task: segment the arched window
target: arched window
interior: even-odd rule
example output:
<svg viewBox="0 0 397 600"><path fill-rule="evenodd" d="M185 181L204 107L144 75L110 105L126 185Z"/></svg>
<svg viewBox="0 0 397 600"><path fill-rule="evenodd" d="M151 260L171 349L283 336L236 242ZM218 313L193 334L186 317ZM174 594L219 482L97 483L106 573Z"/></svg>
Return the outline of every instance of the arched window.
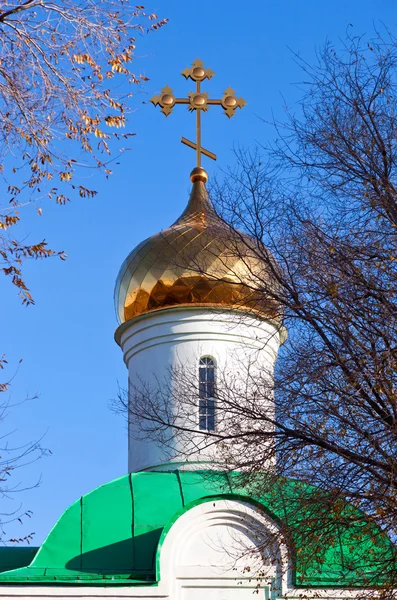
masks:
<svg viewBox="0 0 397 600"><path fill-rule="evenodd" d="M202 430L213 431L215 428L215 371L216 367L213 359L208 357L204 357L200 359L199 368L199 429Z"/></svg>

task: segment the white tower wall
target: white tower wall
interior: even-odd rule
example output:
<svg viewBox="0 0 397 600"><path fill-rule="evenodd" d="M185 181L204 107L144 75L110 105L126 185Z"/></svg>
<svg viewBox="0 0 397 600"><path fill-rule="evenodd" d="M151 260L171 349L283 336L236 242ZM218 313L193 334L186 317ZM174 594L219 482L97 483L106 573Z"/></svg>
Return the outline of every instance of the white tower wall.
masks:
<svg viewBox="0 0 397 600"><path fill-rule="evenodd" d="M250 393L259 380L263 381L268 377L270 384L279 346L282 342L283 330L275 323L244 314L240 311L203 307L177 307L146 314L122 324L116 332L116 338L122 349L129 376L128 400L130 404L128 466L130 472L145 469L161 469L164 463L174 462L179 465L185 461L203 463L216 461L217 457L215 447L206 448L205 438L199 429L198 369L200 357L212 357L216 365L216 386L220 395L227 394L238 402ZM174 425L189 428L187 433L154 426L157 431L153 432L152 411L157 411L161 418L173 420ZM215 413L216 430L232 426L227 420L227 412L218 408ZM266 410L271 414L274 409L272 400L267 400ZM148 431L142 433L142 427Z"/></svg>

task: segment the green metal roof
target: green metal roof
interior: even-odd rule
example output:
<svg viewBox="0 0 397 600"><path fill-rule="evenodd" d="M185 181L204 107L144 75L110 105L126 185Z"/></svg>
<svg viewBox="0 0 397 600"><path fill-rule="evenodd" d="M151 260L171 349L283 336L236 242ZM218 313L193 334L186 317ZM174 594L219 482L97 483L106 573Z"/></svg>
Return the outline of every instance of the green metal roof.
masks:
<svg viewBox="0 0 397 600"><path fill-rule="evenodd" d="M2 546L0 549L0 573L29 565L32 561L39 548L37 547L28 546L12 547Z"/></svg>
<svg viewBox="0 0 397 600"><path fill-rule="evenodd" d="M307 527L316 528L325 514L326 506L318 501L318 490L286 479L274 481L265 494L257 496L240 485L238 474L223 474L210 471L134 472L102 486L82 497L68 508L56 524L29 565L0 573L0 584L20 583L99 585L156 585L161 574L156 571L156 555L161 534L169 528L181 512L200 502L213 498L236 498L260 504L262 510L288 529L293 552L295 584L299 586L333 587L356 585L359 572L361 585L366 576L370 582L373 574L378 573L380 561L394 556L394 549L387 537L367 522L361 513L349 505L338 506L338 519L328 521L338 523L333 527L318 529L318 546L307 554ZM306 499L302 503L302 489Z"/></svg>

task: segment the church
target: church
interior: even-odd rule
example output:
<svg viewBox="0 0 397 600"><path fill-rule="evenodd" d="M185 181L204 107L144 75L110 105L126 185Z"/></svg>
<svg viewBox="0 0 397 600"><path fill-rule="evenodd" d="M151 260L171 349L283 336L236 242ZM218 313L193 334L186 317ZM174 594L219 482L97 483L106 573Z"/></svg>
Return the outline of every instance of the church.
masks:
<svg viewBox="0 0 397 600"><path fill-rule="evenodd" d="M395 549L384 534L365 522L365 516L352 506L342 508L349 517L322 537L315 550L307 548L308 511L313 525L323 509L316 506L317 491L294 480L272 478L272 485L260 486L267 473L257 474L258 487L245 486L241 474L217 467L217 445L202 444L208 434L223 426L217 411L217 395L225 370L233 371L236 385L245 385L243 365L249 364L271 378L280 345L287 339L280 309L267 298L253 296L247 279L257 266L236 251L245 234L231 231L218 216L207 194L208 173L201 167L201 156L215 157L201 146L201 115L212 105L220 105L229 118L246 103L228 87L221 99L212 101L199 85L214 74L198 60L182 74L196 83L196 90L186 98L176 98L168 86L151 100L167 116L177 104L185 104L196 116L197 141L181 140L197 152L197 165L190 174L192 188L185 210L175 223L136 246L123 263L116 284L115 299L119 324L115 336L128 370L128 403L137 403L144 389L149 395L160 381L167 381L167 390L177 388L180 368L190 369L192 400L186 405L172 406L176 394L170 394L168 412L176 417L165 447L161 440L143 436L134 419L129 418L128 475L103 485L75 501L58 520L40 548L0 548L0 598L66 599L127 598L186 600L247 600L255 594L264 599L301 598L345 599L361 597L366 590L374 599L385 582L378 582L379 563L385 553L394 556ZM308 498L304 506L297 504L297 496ZM278 465L267 465L273 472ZM267 410L275 411L271 401Z"/></svg>

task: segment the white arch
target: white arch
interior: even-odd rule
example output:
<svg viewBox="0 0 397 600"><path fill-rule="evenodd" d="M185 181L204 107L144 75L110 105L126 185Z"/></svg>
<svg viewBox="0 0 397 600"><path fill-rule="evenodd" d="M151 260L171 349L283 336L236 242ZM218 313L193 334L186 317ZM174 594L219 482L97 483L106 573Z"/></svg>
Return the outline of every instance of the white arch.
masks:
<svg viewBox="0 0 397 600"><path fill-rule="evenodd" d="M238 600L251 599L256 588L265 589L272 597L280 595L288 588L291 581L291 569L287 548L284 542L278 525L258 508L251 503L235 499L214 498L196 505L181 515L168 531L160 549L160 573L161 581L169 590L170 597L176 600L197 600L205 595L205 600Z"/></svg>

